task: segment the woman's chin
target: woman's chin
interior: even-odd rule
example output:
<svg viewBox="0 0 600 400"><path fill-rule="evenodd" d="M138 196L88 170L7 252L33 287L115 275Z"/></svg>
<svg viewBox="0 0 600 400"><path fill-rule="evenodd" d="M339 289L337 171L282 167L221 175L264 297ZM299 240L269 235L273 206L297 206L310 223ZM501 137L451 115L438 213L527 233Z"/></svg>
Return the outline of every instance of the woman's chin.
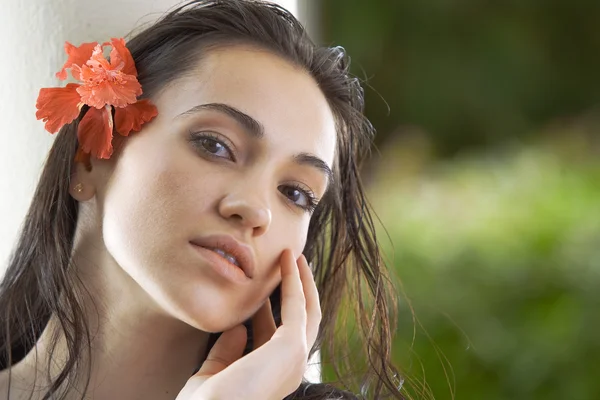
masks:
<svg viewBox="0 0 600 400"><path fill-rule="evenodd" d="M208 314L200 317L197 316L193 318L190 318L188 324L193 327L204 332L213 333L217 333L226 331L243 322L233 321L228 318L227 319L223 318L224 314L218 315L212 315Z"/></svg>
<svg viewBox="0 0 600 400"><path fill-rule="evenodd" d="M213 298L209 301L197 301L190 305L189 298L185 299L178 298L166 303L170 303L163 307L167 313L187 324L201 331L212 333L222 332L244 322L246 319L239 319L240 315L240 307L235 305L226 306L227 298L217 299Z"/></svg>

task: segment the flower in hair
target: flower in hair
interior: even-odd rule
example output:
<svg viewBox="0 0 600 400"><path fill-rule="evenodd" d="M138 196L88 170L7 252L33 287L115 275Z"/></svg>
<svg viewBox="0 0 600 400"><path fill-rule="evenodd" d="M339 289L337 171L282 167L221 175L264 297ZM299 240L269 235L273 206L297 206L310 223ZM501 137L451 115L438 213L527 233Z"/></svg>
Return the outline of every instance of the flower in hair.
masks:
<svg viewBox="0 0 600 400"><path fill-rule="evenodd" d="M76 160L88 163L90 156L107 159L112 155L113 149L112 141L114 128L121 136L128 136L131 131L140 131L143 123L151 121L158 113L156 108L148 99L136 100L142 93L142 88L137 79L137 72L132 55L126 47L124 39L111 38L111 42L106 42L100 45L96 42L82 44L78 48L66 41L65 48L68 58L63 67L56 75L61 81L67 78L67 69L71 69L71 75L81 83L68 83L65 87L40 89L36 105L37 109L36 116L38 120L43 120L46 129L51 133L56 133L65 125L76 119L84 105L90 106L79 123L77 133L79 144ZM103 46L112 46L109 62L103 55Z"/></svg>

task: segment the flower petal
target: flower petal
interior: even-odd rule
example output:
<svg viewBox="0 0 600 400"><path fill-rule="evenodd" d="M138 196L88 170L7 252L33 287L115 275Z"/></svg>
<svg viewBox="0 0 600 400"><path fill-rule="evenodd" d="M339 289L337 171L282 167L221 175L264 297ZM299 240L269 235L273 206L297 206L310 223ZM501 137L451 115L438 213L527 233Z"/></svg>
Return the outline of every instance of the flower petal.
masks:
<svg viewBox="0 0 600 400"><path fill-rule="evenodd" d="M111 66L116 70L123 62L123 66L119 69L125 74L132 75L137 77L137 72L133 58L130 52L127 48L125 44L125 40L122 38L111 38L111 42L112 48L110 55L111 62Z"/></svg>
<svg viewBox="0 0 600 400"><path fill-rule="evenodd" d="M88 61L87 59L86 65L94 69L104 70L108 70L112 69L111 65L105 57L104 58L103 48L105 44L97 44L94 49ZM83 77L81 80L85 80Z"/></svg>
<svg viewBox="0 0 600 400"><path fill-rule="evenodd" d="M115 108L115 126L118 133L123 136L128 136L131 131L140 131L143 123L148 122L154 118L158 113L156 106L151 103L148 99L143 99L131 104L124 108Z"/></svg>
<svg viewBox="0 0 600 400"><path fill-rule="evenodd" d="M91 56L93 51L98 42L88 43L84 43L77 47L68 42L65 42L65 51L68 56L67 60L60 71L55 74L60 80L64 80L67 78L67 74L66 69L70 68L74 65L80 66L86 63ZM77 76L73 75L76 80L80 78Z"/></svg>
<svg viewBox="0 0 600 400"><path fill-rule="evenodd" d="M111 111L111 107L108 105L100 109L90 108L80 122L78 129L78 139L83 152L88 153L97 158L109 159L113 150L112 144L113 122Z"/></svg>
<svg viewBox="0 0 600 400"><path fill-rule="evenodd" d="M87 82L77 89L81 97L82 102L96 108L101 108L106 105L113 105L116 107L123 107L135 103L137 98L142 92L141 86L136 77L119 73L117 79L102 79L102 77L98 77L97 81L88 84ZM94 80L95 71L86 66L82 67L82 76L90 76L90 80Z"/></svg>
<svg viewBox="0 0 600 400"><path fill-rule="evenodd" d="M39 94L36 104L37 111L36 118L45 122L45 129L52 133L56 133L63 126L73 121L78 116L82 106L81 97L76 89L81 85L70 83L63 88L41 88Z"/></svg>

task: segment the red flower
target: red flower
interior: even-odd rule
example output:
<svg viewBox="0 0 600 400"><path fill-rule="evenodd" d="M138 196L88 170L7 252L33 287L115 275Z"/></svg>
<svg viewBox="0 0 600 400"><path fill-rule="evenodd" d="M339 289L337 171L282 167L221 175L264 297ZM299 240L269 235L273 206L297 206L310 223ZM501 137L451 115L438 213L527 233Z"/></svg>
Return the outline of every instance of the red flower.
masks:
<svg viewBox="0 0 600 400"><path fill-rule="evenodd" d="M90 107L80 122L78 128L78 138L80 145L75 161L84 161L91 155L97 158L108 158L112 155L113 119L112 111L115 107L115 129L121 136L128 136L131 131L140 131L143 123L152 120L158 113L156 107L146 99L137 101L137 97L142 94L142 89L137 79L137 71L131 54L125 45L124 39L113 38L110 43L85 43L77 47L67 42L64 46L69 58L56 76L63 81L67 76L66 70L71 69L72 76L82 83L69 83L65 88L42 88L38 96L36 118L44 121L46 129L51 133L56 133L61 127L75 120L84 104ZM103 46L111 46L110 63L103 55Z"/></svg>

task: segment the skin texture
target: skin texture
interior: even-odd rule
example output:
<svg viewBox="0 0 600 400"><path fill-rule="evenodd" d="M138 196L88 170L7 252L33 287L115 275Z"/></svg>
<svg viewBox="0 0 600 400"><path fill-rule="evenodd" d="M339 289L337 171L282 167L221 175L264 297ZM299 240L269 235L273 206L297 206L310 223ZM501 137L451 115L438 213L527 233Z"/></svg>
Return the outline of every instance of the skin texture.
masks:
<svg viewBox="0 0 600 400"><path fill-rule="evenodd" d="M204 354L208 333L230 330L269 305L264 302L282 279L280 261L285 250L290 249L294 260L298 259L306 241L310 213L296 206L307 204L304 196L290 187L297 184L320 198L326 190L328 178L319 168L296 163L293 157L299 153L310 153L332 167L336 137L334 118L323 94L309 75L276 55L249 47L237 46L210 51L192 72L170 84L152 100L160 114L139 133L133 133L110 160L92 160L91 172L78 164L73 176L71 194L80 204L73 257L78 273L89 292L82 293L82 301L87 309L93 338L90 394L96 399L173 399L185 385ZM253 277L242 283L233 283L218 275L194 250L189 241L212 233L229 235L252 249L255 268ZM226 104L246 113L262 124L265 133L261 139L254 138L233 118L215 109L180 115L196 106L209 103ZM13 371L13 390L31 387L37 357L32 351ZM53 318L38 343L38 373L44 373L46 344L55 325ZM59 343L51 374L57 373L65 348ZM190 132L210 135L209 139L190 140ZM231 147L233 158L222 145L214 143L214 138ZM314 281L304 278L294 278L300 286ZM84 186L80 193L73 189L78 182ZM0 388L6 384L3 374L0 378ZM38 386L44 384L38 374ZM296 287L296 296L303 293Z"/></svg>

